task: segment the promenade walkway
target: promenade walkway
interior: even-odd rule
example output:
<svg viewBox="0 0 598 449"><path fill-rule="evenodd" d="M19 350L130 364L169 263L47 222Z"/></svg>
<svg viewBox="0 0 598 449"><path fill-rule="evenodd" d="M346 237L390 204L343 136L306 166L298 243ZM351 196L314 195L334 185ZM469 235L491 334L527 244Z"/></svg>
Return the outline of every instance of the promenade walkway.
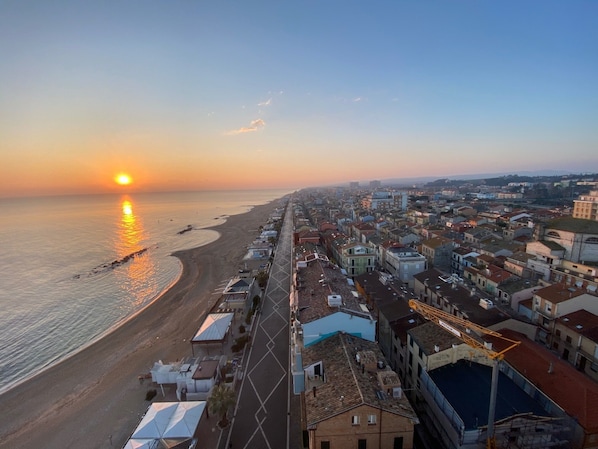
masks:
<svg viewBox="0 0 598 449"><path fill-rule="evenodd" d="M242 380L232 421L227 433L223 431L219 444L219 449L235 448L258 449L299 449L301 445L299 399L290 394L289 355L290 346L289 335L289 323L290 313L289 298L291 281L292 237L292 208L288 205L271 269L268 283L260 310L255 319L251 345L243 361L245 371Z"/></svg>

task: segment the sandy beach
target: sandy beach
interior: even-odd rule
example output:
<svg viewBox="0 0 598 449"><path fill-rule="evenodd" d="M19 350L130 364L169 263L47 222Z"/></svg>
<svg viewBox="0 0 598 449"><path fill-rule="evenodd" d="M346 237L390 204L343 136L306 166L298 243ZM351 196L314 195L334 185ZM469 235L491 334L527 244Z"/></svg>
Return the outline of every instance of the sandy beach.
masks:
<svg viewBox="0 0 598 449"><path fill-rule="evenodd" d="M138 376L148 372L156 360L174 361L191 355L190 339L199 327L205 315L218 297L213 295L217 286L231 277L239 268L247 246L257 235L258 226L265 224L270 213L279 203L275 202L255 207L247 213L233 216L215 228L221 235L219 239L205 246L175 253L184 266L179 280L156 301L124 325L80 352L0 396L0 448L36 448L53 449L76 448L121 448L136 426L149 404L145 399L148 383L140 384Z"/></svg>

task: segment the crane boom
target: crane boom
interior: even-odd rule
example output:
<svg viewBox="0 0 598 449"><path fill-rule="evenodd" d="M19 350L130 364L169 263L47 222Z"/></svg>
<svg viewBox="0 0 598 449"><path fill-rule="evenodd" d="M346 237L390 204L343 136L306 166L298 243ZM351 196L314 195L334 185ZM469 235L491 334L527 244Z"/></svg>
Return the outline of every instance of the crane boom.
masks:
<svg viewBox="0 0 598 449"><path fill-rule="evenodd" d="M484 351L489 358L494 359L503 359L504 353L520 344L520 342L506 338L500 333L478 325L470 321L450 314L439 309L414 299L410 299L409 304L410 308L419 313L425 318L434 322L441 327L450 332L459 338L465 343L474 348ZM472 332L480 336L487 335L496 337L505 341L510 344L505 349L498 351L492 349L481 341L472 336Z"/></svg>
<svg viewBox="0 0 598 449"><path fill-rule="evenodd" d="M457 317L434 307L414 299L410 299L409 304L410 308L419 313L425 318L435 323L453 334L459 338L465 343L471 347L481 350L493 361L487 433L486 447L489 449L494 449L496 445L494 433L494 422L498 382L499 363L504 358L504 353L519 345L520 342L506 338L497 332L478 325L468 320ZM495 351L490 347L472 336L474 331L478 336L489 335L500 338L508 343L507 347L499 351Z"/></svg>

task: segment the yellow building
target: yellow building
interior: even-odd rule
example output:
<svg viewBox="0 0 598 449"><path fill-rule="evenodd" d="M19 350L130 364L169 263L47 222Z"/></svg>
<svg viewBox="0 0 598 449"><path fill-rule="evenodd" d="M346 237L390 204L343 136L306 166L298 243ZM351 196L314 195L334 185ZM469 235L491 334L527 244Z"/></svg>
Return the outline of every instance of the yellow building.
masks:
<svg viewBox="0 0 598 449"><path fill-rule="evenodd" d="M587 219L591 220L598 221L598 190L593 190L587 195L580 195L579 199L574 200L574 204L573 217L576 218Z"/></svg>

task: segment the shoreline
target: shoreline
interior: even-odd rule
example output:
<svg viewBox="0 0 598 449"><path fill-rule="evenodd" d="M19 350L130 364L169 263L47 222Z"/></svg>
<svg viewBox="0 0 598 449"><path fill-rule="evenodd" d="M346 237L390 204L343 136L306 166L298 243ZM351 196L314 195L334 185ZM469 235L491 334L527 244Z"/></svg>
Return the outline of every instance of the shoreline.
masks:
<svg viewBox="0 0 598 449"><path fill-rule="evenodd" d="M217 229L220 235L216 240L196 248L173 252L183 266L177 281L150 303L107 334L62 360L0 394L0 409L7 411L0 425L0 447L22 448L41 447L47 448L82 447L122 447L149 404L145 399L146 385L139 384L138 375L149 371L154 362L178 360L191 355L190 340L201 324L207 312L214 306L212 296L218 284L234 275L242 261L247 246L256 236L256 229L265 223L278 203L278 199L253 207L248 211L228 217L225 221L204 229Z"/></svg>
<svg viewBox="0 0 598 449"><path fill-rule="evenodd" d="M98 341L108 336L122 326L126 326L128 322L141 313L157 301L179 282L183 274L184 266L182 260L175 254L187 251L193 251L216 242L220 239L221 235L219 232L218 237L214 240L208 242L196 247L182 250L175 251L169 255L175 257L180 265L180 269L177 275L165 286L163 290L156 294L149 302L139 309L117 322L85 344L69 353L60 357L44 366L40 367L37 373L24 378L13 384L0 388L0 397L30 380L35 377L44 373L44 372L65 361L91 346ZM201 228L212 230L226 223L226 221L220 221L211 227Z"/></svg>

